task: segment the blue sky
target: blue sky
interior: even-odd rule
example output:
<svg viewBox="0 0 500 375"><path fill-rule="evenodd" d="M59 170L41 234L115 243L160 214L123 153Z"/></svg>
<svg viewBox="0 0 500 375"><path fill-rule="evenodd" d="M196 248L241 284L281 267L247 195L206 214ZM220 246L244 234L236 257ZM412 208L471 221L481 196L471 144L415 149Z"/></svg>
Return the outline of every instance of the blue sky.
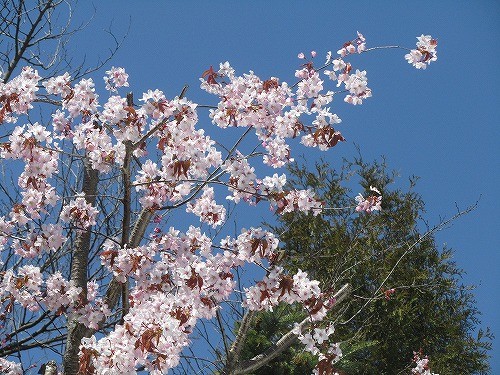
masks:
<svg viewBox="0 0 500 375"><path fill-rule="evenodd" d="M500 350L499 273L500 257L499 204L500 168L498 115L500 76L497 69L500 58L500 1L423 1L415 2L251 1L168 2L160 1L96 1L96 12L90 26L75 37L71 45L76 55L85 53L89 62L104 54L113 41L103 30L109 26L118 37L130 27L127 38L110 64L125 67L130 75L131 88L138 94L146 89L160 88L169 98L177 95L185 84L189 84L188 98L200 103L211 104L215 101L200 90L198 77L211 65L228 60L240 74L252 69L261 77L275 76L294 83L293 72L298 65L297 52L316 50L320 61L328 50L335 51L346 41L354 38L358 29L367 39L368 46L396 44L412 48L420 34L429 34L438 39L438 60L425 71L417 71L405 62L403 50L379 51L356 58L353 62L366 71L373 97L360 107L347 106L339 101L332 108L343 120L340 129L348 141L323 155L336 166L343 157L356 153L354 142L359 146L365 159L371 160L385 154L389 167L399 170L403 180L412 175L421 176L417 188L427 205L427 218L430 224L437 224L441 218L450 218L460 208L473 204L480 198L478 208L437 235L438 243L445 243L456 251L456 261L467 273L463 283L478 285L475 293L484 326L490 326L496 335L492 361L493 373L500 373ZM91 4L80 2L75 11L76 20L91 16ZM206 117L200 126L211 127Z"/></svg>

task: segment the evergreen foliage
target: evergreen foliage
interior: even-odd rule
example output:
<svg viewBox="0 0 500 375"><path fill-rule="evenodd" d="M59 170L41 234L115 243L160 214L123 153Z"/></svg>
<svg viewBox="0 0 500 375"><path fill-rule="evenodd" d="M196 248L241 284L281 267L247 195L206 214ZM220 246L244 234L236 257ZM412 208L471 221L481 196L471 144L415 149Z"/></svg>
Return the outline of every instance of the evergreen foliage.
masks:
<svg viewBox="0 0 500 375"><path fill-rule="evenodd" d="M340 373L355 374L410 374L412 352L421 349L430 358L432 371L441 375L452 374L484 374L489 372L488 352L491 348L491 332L480 328L479 313L470 287L462 285L461 278L464 273L452 259L453 251L445 247L440 248L424 219L425 204L414 189L417 178L410 178L410 187L405 190L395 186L396 174L388 172L385 161L368 163L359 158L351 162L346 161L338 172L326 162L316 164L313 173L307 166L295 164L291 169L292 177L289 182L294 188L312 188L330 209L320 216L305 215L300 213L286 214L274 229L280 236L285 256L282 261L293 271L299 269L308 272L311 277L320 280L324 287L337 289L347 282L354 288L349 302L341 305L332 316L336 323L335 339L341 342L344 355L338 366ZM261 313L256 320L243 355L247 359L260 352L289 330L297 312L281 308L272 312ZM278 360L255 374L309 374L313 367L312 358L302 352L298 346L284 353ZM383 196L382 211L370 214L355 214L353 204L354 198L349 186L360 183L368 192L370 186L378 187Z"/></svg>

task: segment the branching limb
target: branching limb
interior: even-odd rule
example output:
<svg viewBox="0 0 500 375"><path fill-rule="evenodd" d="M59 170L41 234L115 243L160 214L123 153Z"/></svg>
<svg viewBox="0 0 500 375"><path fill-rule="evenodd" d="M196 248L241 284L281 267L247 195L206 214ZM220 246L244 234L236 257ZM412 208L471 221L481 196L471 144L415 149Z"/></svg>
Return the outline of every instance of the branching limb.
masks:
<svg viewBox="0 0 500 375"><path fill-rule="evenodd" d="M347 320L340 324L346 324L353 320L353 319L373 301L380 292L386 283L395 271L403 259L420 243L425 239L435 233L447 227L454 221L460 217L467 214L477 208L478 202L476 203L470 206L463 210L458 210L458 212L449 219L443 221L438 224L429 230L421 236L413 243L409 245L405 252L401 255L385 278L374 292L372 297L367 300L360 309Z"/></svg>
<svg viewBox="0 0 500 375"><path fill-rule="evenodd" d="M238 365L237 357L230 358L232 363L227 362L233 367L226 366L226 370L223 374L231 375L248 374L260 368L268 363L292 345L297 339L296 329L295 329L288 332L282 337L272 346L263 353L258 355L253 358ZM335 306L346 298L349 294L351 288L349 284L346 284L337 291L333 297L336 301ZM241 328L243 328L246 332L242 334L240 340L244 339L249 328L250 322L245 322L245 318L253 312L247 313L243 319ZM298 328L301 332L307 328L311 323L310 317L306 317L301 323L300 321ZM235 340L232 349L241 351L242 342ZM240 335L240 332L238 332L237 340Z"/></svg>

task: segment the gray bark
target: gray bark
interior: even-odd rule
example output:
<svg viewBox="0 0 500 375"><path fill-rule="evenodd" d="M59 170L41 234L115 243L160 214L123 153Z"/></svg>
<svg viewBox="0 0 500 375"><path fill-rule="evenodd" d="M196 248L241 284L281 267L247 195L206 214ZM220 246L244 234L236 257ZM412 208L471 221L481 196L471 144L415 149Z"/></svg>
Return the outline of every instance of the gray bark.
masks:
<svg viewBox="0 0 500 375"><path fill-rule="evenodd" d="M81 298L85 304L87 300L87 282L88 258L90 247L91 234L89 229L79 232L77 235L73 252L70 281L72 280L75 286L82 288ZM72 312L68 318L66 347L63 359L64 375L77 375L79 367L79 348L82 338L89 335L90 331L81 323L78 321L79 315ZM84 167L84 174L82 190L85 194L85 198L88 203L95 205L98 181L98 171L92 169L89 164Z"/></svg>

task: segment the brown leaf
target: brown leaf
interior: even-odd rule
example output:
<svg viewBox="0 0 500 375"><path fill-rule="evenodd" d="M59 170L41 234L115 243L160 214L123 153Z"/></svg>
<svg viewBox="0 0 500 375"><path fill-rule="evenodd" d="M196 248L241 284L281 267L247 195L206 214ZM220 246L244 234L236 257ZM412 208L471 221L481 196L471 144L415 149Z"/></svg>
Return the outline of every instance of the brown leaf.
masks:
<svg viewBox="0 0 500 375"><path fill-rule="evenodd" d="M216 77L217 79L220 75L216 72L213 70L213 66L210 66L210 68L206 70L202 73L202 78L205 78L208 84L217 84Z"/></svg>

